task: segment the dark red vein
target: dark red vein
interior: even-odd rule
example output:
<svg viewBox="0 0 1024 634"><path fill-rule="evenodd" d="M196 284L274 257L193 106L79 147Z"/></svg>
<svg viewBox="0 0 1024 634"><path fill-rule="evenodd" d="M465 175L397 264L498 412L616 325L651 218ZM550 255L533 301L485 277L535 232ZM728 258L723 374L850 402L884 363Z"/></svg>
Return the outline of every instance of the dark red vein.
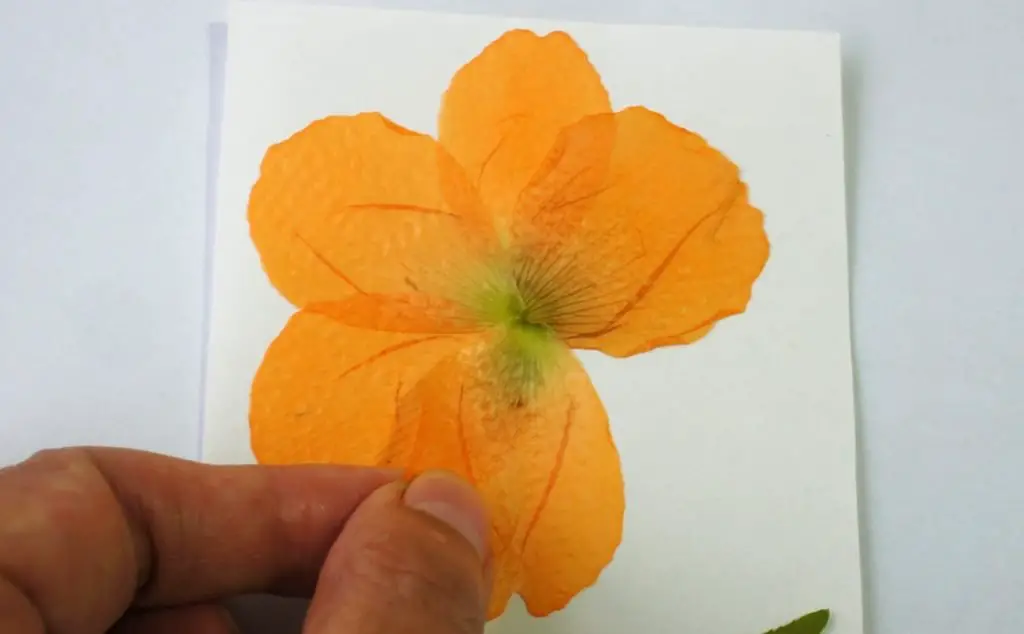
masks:
<svg viewBox="0 0 1024 634"><path fill-rule="evenodd" d="M302 236L298 232L293 232L294 237L298 240L309 250L312 255L333 273L353 288L357 292L361 294L366 294L359 286L355 284L353 280L346 275L338 268L329 261L320 253Z"/></svg>
<svg viewBox="0 0 1024 634"><path fill-rule="evenodd" d="M569 441L569 437L574 420L575 408L575 402L571 401L566 414L566 419L560 444L555 457L555 462L549 478L543 491L537 507L528 524L523 539L522 548L524 552L535 527L547 505L562 468Z"/></svg>
<svg viewBox="0 0 1024 634"><path fill-rule="evenodd" d="M476 479L473 470L465 434L465 422L463 418L463 403L465 387L463 383L460 388L456 419L457 432L463 460L465 464L467 479L471 484L476 485Z"/></svg>
<svg viewBox="0 0 1024 634"><path fill-rule="evenodd" d="M440 215L458 218L458 214L446 210L410 204L390 203L360 203L346 205L344 209L355 210L361 210L376 209L384 211L395 211L426 214L433 215Z"/></svg>
<svg viewBox="0 0 1024 634"><path fill-rule="evenodd" d="M501 136L499 140L485 157L480 166L473 186L479 187L481 182L483 181L484 174L490 163L500 150L510 135L506 132Z"/></svg>
<svg viewBox="0 0 1024 634"><path fill-rule="evenodd" d="M444 338L442 335L435 335L406 341L384 348L375 354L352 366L339 375L335 380L339 381L356 371L374 363L400 350L431 341Z"/></svg>
<svg viewBox="0 0 1024 634"><path fill-rule="evenodd" d="M740 188L736 188L732 194L720 205L703 217L679 239L641 286L636 293L612 318L603 328L596 331L580 334L575 338L589 338L600 337L613 331L620 327L620 320L634 309L653 288L685 243L707 222L722 212L727 210L734 204L740 193Z"/></svg>

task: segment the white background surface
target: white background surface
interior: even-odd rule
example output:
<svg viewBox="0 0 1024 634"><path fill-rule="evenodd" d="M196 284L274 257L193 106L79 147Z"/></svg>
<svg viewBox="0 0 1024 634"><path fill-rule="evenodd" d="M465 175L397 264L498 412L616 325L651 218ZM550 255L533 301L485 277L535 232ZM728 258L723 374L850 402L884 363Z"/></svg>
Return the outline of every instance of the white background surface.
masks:
<svg viewBox="0 0 1024 634"><path fill-rule="evenodd" d="M883 0L629 0L504 0L488 7L524 15L597 20L836 30L843 34L847 58L846 102L855 356L858 365L865 559L869 631L885 634L1017 634L1024 630L1024 320L1024 180L1020 175L1024 128L1024 5L1016 0L918 2ZM194 457L197 452L205 258L206 132L209 94L208 23L224 18L223 3L197 0L0 0L0 408L0 462L13 461L46 444L117 443ZM474 0L391 0L378 6L481 11Z"/></svg>
<svg viewBox="0 0 1024 634"><path fill-rule="evenodd" d="M609 415L612 434L620 452L627 499L623 542L595 585L575 598L567 608L538 623L515 601L488 634L758 633L824 606L834 613L830 634L863 634L857 515L854 419L850 351L839 47L835 35L734 30L638 27L250 3L235 5L230 21L217 199L203 457L212 463L252 462L248 418L252 380L268 346L296 310L269 283L251 239L246 209L267 148L326 115L377 111L414 130L435 135L440 100L454 73L510 28L568 31L590 59L616 108L639 103L699 132L740 166L753 202L762 209L773 250L745 314L721 321L702 342L617 360L593 351L580 355ZM400 250L409 240L380 235L380 254ZM345 374L358 357L321 366L329 374ZM331 235L300 229L322 250ZM433 265L445 271L442 254ZM294 371L278 364L279 375Z"/></svg>

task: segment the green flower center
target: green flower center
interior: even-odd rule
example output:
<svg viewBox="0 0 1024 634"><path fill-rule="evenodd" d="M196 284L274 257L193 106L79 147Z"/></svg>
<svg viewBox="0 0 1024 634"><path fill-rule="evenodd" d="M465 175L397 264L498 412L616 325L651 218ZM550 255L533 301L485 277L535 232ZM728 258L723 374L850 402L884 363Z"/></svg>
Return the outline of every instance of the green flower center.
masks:
<svg viewBox="0 0 1024 634"><path fill-rule="evenodd" d="M481 320L495 328L497 337L491 353L489 373L507 407L523 407L533 400L557 365L560 352L564 346L554 328L539 318L530 298L515 275L508 275L509 268L503 266L504 272L493 276L480 285L473 304Z"/></svg>

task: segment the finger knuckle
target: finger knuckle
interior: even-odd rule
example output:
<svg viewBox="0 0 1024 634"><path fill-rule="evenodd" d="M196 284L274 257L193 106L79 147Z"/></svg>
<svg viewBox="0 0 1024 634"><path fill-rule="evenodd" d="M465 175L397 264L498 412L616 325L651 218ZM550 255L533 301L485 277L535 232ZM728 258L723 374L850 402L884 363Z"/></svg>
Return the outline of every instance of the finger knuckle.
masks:
<svg viewBox="0 0 1024 634"><path fill-rule="evenodd" d="M90 455L86 450L78 448L64 448L60 449L48 449L36 452L22 466L29 472L42 477L36 480L43 483L50 494L74 498L81 495L90 494L102 485L103 481Z"/></svg>
<svg viewBox="0 0 1024 634"><path fill-rule="evenodd" d="M104 480L87 452L79 449L53 449L38 452L14 468L21 471L21 476L17 478L19 495L25 502L18 526L25 527L33 526L44 533L54 536L69 534L85 527L104 527L113 503Z"/></svg>
<svg viewBox="0 0 1024 634"><path fill-rule="evenodd" d="M38 451L31 455L25 464L38 468L42 468L57 471L81 469L85 465L91 464L90 454L84 449L75 447L76 448L49 448Z"/></svg>
<svg viewBox="0 0 1024 634"><path fill-rule="evenodd" d="M123 526L116 502L102 475L86 449L56 449L38 452L6 473L0 491L0 499L19 512L4 517L0 525L0 541L9 548L0 549L0 571L28 597L44 620L56 630L68 631L67 621L76 613L94 615L86 594L65 591L64 582L56 582L37 562L60 562L63 570L72 571L83 578L101 579L112 578L126 570L127 584L111 583L123 595L116 600L129 601L131 596L131 566L122 548ZM95 619L102 620L106 616L95 612Z"/></svg>

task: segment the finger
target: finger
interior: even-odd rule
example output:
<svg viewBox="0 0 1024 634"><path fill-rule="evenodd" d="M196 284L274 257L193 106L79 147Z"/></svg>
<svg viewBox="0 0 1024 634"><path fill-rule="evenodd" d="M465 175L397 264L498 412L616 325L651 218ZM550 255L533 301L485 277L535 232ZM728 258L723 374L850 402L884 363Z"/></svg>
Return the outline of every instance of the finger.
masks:
<svg viewBox="0 0 1024 634"><path fill-rule="evenodd" d="M108 449L70 449L44 452L19 465L0 470L0 614L8 607L17 611L3 618L40 622L50 634L80 634L106 631L131 603L146 607L199 602L226 595L262 591L297 593L310 591L326 554L351 512L370 492L397 477L392 472L342 467L214 467L136 451Z"/></svg>
<svg viewBox="0 0 1024 634"><path fill-rule="evenodd" d="M126 615L109 633L113 634L240 634L230 614L224 607L217 604L199 604L195 605L158 609Z"/></svg>
<svg viewBox="0 0 1024 634"><path fill-rule="evenodd" d="M355 512L329 554L317 586L303 633L307 634L482 634L488 593L484 570L488 524L482 505L473 489L453 476L441 473L429 473L415 480L404 493L399 483L375 491Z"/></svg>

